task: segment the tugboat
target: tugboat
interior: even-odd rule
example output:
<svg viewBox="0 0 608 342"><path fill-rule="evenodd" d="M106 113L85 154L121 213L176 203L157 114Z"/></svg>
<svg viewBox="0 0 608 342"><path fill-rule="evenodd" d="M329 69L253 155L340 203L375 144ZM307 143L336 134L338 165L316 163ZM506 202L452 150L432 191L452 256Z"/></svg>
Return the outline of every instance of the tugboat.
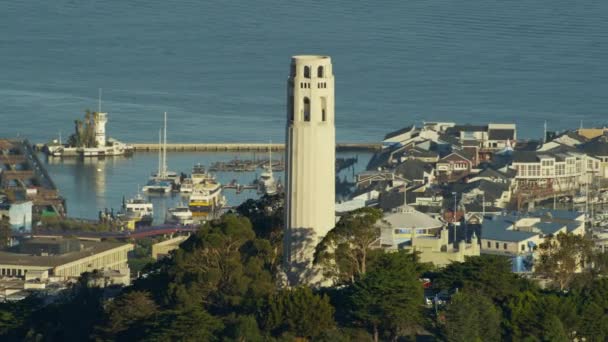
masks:
<svg viewBox="0 0 608 342"><path fill-rule="evenodd" d="M150 226L153 221L153 204L147 201L139 194L133 198L126 201L123 198L123 202L121 212L117 216L120 220L126 223L127 229L132 230L145 226Z"/></svg>

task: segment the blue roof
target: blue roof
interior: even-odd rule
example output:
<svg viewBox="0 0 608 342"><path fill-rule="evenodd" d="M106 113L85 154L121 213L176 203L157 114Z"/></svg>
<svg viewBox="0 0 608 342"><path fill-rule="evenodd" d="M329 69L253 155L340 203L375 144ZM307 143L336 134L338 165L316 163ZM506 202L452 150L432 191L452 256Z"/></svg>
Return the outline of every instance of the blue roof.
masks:
<svg viewBox="0 0 608 342"><path fill-rule="evenodd" d="M570 232L571 232L576 229L580 227L580 223L570 223L566 225L567 227L567 231Z"/></svg>
<svg viewBox="0 0 608 342"><path fill-rule="evenodd" d="M542 209L538 209L530 213L531 215L537 217L545 216L549 216L554 219L569 220L575 220L583 214L583 212L575 211L560 210Z"/></svg>
<svg viewBox="0 0 608 342"><path fill-rule="evenodd" d="M528 232L509 229L513 226L513 221L503 218L499 218L496 220L484 220L482 225L481 238L484 239L502 241L513 242L517 242L525 240L539 234Z"/></svg>
<svg viewBox="0 0 608 342"><path fill-rule="evenodd" d="M566 225L562 223L550 222L541 222L539 223L534 224L534 228L535 227L542 231L543 234L547 235L551 234L555 234Z"/></svg>

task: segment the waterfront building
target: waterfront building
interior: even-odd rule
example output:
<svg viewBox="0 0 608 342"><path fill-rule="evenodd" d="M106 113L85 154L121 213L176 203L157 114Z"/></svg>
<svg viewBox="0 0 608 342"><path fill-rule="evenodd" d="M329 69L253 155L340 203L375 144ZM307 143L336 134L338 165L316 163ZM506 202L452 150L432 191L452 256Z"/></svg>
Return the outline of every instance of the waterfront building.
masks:
<svg viewBox="0 0 608 342"><path fill-rule="evenodd" d="M115 284L128 285L130 281L130 272L127 262L127 253L133 250L133 245L127 243L105 242L56 237L36 237L31 239L27 239L9 250L0 251L0 289L4 289L0 296L9 294L5 290L15 291L32 289L43 290L54 284L59 284L74 281L84 273L97 271L99 276L98 281L102 281L104 285ZM7 284L5 280L10 280L9 288L5 288Z"/></svg>
<svg viewBox="0 0 608 342"><path fill-rule="evenodd" d="M290 285L305 284L312 284L321 282L320 272L311 266L316 245L335 225L335 136L334 113L334 79L330 57L313 55L292 56L290 73L287 84L286 168L286 212L284 246L284 268Z"/></svg>
<svg viewBox="0 0 608 342"><path fill-rule="evenodd" d="M515 178L516 192L538 192L541 196L543 191L551 195L556 192L578 191L582 185L586 184L591 181L591 175L599 173L600 169L600 161L597 159L580 152L573 148L563 145L547 151L514 151L512 166L517 172Z"/></svg>

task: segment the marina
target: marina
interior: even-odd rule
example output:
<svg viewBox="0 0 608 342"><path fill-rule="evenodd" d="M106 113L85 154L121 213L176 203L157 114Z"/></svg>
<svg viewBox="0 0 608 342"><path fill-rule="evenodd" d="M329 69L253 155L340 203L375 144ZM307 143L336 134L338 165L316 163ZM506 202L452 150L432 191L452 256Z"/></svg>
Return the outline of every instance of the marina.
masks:
<svg viewBox="0 0 608 342"><path fill-rule="evenodd" d="M69 216L97 220L99 211L108 208L120 208L123 197L130 198L137 194L135 185L143 183L150 175L150 171L158 168L158 152L139 152L127 157L123 156L108 158L69 158L46 158L41 155L41 161L59 189L61 196L66 199ZM263 170L259 169L253 172L214 172L214 175L223 186L223 194L226 198L227 207L236 206L250 198L256 198L260 196L257 185L252 184L259 178ZM167 151L172 169L178 172L191 173L194 165L208 166L214 163L233 159L236 155L240 159L254 159L254 154L250 152L175 152ZM173 191L165 195L153 194L143 194L154 206L154 224L164 224L167 210L187 203L183 194ZM339 152L336 157L351 158L358 156L359 160L355 167L356 172L363 171L371 154L362 152L353 153ZM273 166L275 180L285 180L283 171L275 171ZM340 173L340 179L347 177L352 181L352 172L345 170Z"/></svg>

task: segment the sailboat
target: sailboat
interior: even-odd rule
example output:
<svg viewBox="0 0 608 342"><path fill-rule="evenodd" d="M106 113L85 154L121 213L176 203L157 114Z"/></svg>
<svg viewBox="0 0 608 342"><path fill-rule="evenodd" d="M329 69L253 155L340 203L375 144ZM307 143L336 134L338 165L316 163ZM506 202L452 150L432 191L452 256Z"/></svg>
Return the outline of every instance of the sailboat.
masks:
<svg viewBox="0 0 608 342"><path fill-rule="evenodd" d="M159 159L158 172L151 177L147 183L141 190L148 193L160 193L162 194L171 192L172 188L172 183L168 181L161 179L155 175L163 175L163 156L164 144L162 144L161 132L159 129Z"/></svg>
<svg viewBox="0 0 608 342"><path fill-rule="evenodd" d="M159 162L159 168L158 172L152 174L152 178L157 180L164 181L168 181L176 185L180 183L180 175L176 172L172 171L168 171L167 160L167 114L165 111L164 116L164 140L161 146L162 150L162 154L158 156L163 158Z"/></svg>
<svg viewBox="0 0 608 342"><path fill-rule="evenodd" d="M263 192L268 195L273 195L277 193L277 188L276 183L274 179L272 168L272 145L269 145L269 156L268 171L262 172L259 178L259 183L261 186Z"/></svg>

